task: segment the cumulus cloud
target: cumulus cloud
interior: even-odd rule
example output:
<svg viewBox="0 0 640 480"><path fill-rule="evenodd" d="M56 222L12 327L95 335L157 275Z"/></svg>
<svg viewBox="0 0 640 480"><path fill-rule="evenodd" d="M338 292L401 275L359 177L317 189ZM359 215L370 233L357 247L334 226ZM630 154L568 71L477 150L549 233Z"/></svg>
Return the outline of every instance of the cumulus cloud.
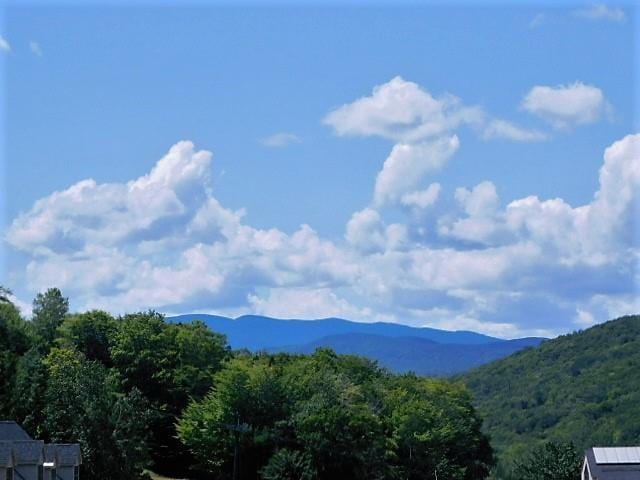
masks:
<svg viewBox="0 0 640 480"><path fill-rule="evenodd" d="M370 208L365 209L354 213L347 224L345 238L349 244L359 250L366 252L382 252L399 248L406 242L407 231L404 225L397 224L385 225L377 211Z"/></svg>
<svg viewBox="0 0 640 480"><path fill-rule="evenodd" d="M301 139L296 135L292 133L286 132L280 132L267 137L262 139L261 142L264 146L271 147L282 147L287 146L293 144L301 143Z"/></svg>
<svg viewBox="0 0 640 480"><path fill-rule="evenodd" d="M359 321L365 321L374 318L380 320L380 317L376 317L370 308L359 308L352 305L346 300L340 297L332 290L325 288L312 289L306 288L270 289L266 297L260 297L256 295L250 295L249 300L252 310L258 314L279 318L307 319L328 318L332 317L353 319Z"/></svg>
<svg viewBox="0 0 640 480"><path fill-rule="evenodd" d="M556 128L565 128L577 125L596 122L611 109L602 92L599 88L579 82L568 85L548 86L535 86L527 93L522 102L522 107L530 113L540 117L551 123Z"/></svg>
<svg viewBox="0 0 640 480"><path fill-rule="evenodd" d="M374 87L372 93L330 111L323 120L338 136L375 136L387 139L395 143L377 177L374 193L373 203L377 208L386 203L402 203L402 198L418 188L425 175L440 169L459 146L459 137L454 133L459 129L466 126L485 140L502 139L520 142L532 142L548 140L548 135L538 130L525 128L503 119L491 117L482 107L465 105L458 97L448 93L436 96L416 83L398 76L385 83Z"/></svg>
<svg viewBox="0 0 640 480"><path fill-rule="evenodd" d="M574 15L583 18L594 21L600 20L621 23L626 21L626 14L623 9L616 7L611 7L601 3L596 3L589 7L575 10Z"/></svg>
<svg viewBox="0 0 640 480"><path fill-rule="evenodd" d="M431 183L426 190L415 191L404 194L401 198L401 202L404 206L424 209L434 204L437 200L441 191L441 187L439 183Z"/></svg>
<svg viewBox="0 0 640 480"><path fill-rule="evenodd" d="M324 119L324 123L332 127L338 135L378 136L407 143L445 134L463 124L479 124L485 116L480 108L464 106L458 98L448 94L436 98L417 84L406 80L398 76L384 84L374 87L372 94L340 107L330 112Z"/></svg>
<svg viewBox="0 0 640 480"><path fill-rule="evenodd" d="M426 173L440 170L458 149L460 145L458 137L454 135L433 141L414 144L397 143L385 161L382 169L377 176L374 191L374 202L379 205L392 201L398 201L406 194L414 190L417 185Z"/></svg>
<svg viewBox="0 0 640 480"><path fill-rule="evenodd" d="M126 183L103 183L87 179L37 201L31 209L14 219L6 234L7 241L27 258L20 271L13 272L31 293L56 285L74 300L76 308L105 308L116 312L153 308L169 311L225 311L262 313L276 316L309 318L339 316L363 320L392 320L415 325L472 329L506 337L566 331L593 318L597 321L638 310L640 244L636 232L640 177L640 134L626 136L606 149L597 191L589 204L574 206L559 198L545 200L532 195L502 204L491 181L447 193L436 183L423 190L406 185L392 190L407 212L428 207L445 194L456 200L451 211L437 211L440 229L434 231L435 238L423 243L410 235L414 225L394 219L395 223L386 222L380 210L369 207L353 214L346 226L344 240L327 240L305 224L289 234L277 229L259 229L244 223L244 212L229 210L216 199L209 180L213 158L209 152L196 149L191 142L178 142L147 174Z"/></svg>
<svg viewBox="0 0 640 480"><path fill-rule="evenodd" d="M11 52L11 47L8 41L2 36L0 36L0 51L6 52L7 53Z"/></svg>

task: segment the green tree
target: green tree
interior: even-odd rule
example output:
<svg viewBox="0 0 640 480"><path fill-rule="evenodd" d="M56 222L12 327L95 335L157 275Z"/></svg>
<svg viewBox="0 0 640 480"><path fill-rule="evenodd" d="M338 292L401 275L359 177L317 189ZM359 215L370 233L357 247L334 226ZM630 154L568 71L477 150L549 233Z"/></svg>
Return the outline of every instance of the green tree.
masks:
<svg viewBox="0 0 640 480"><path fill-rule="evenodd" d="M202 401L191 403L180 418L177 427L178 436L189 449L202 468L221 479L229 478L233 469L234 436L232 428L237 425L246 425L245 431L241 437L242 478L255 478L257 471L264 464L275 449L277 425L287 419L291 402L287 395L287 388L283 385L276 365L270 364L267 357L238 357L228 362L225 366L214 378L214 387Z"/></svg>
<svg viewBox="0 0 640 480"><path fill-rule="evenodd" d="M315 378L313 395L298 401L292 420L297 438L314 459L320 478L329 479L338 477L359 479L388 477L389 457L394 453L387 449L387 440L384 430L384 421L366 400L361 386L352 382L343 374L328 371Z"/></svg>
<svg viewBox="0 0 640 480"><path fill-rule="evenodd" d="M11 399L11 414L7 417L15 420L36 438L41 438L44 433L43 429L45 400L44 396L47 384L47 370L43 362L42 354L38 348L34 346L21 357L17 363L15 373L15 381Z"/></svg>
<svg viewBox="0 0 640 480"><path fill-rule="evenodd" d="M214 375L229 352L225 337L214 333L199 321L192 324L168 324L160 313L151 311L126 315L119 320L118 327L111 344L111 357L114 365L120 373L126 391L136 388L148 399L155 413L150 428L152 435L152 449L155 466L167 473L182 474L181 470L173 470L185 464L185 459L190 460L188 450L177 440L175 425L177 418L187 405L190 398L199 399L212 387Z"/></svg>
<svg viewBox="0 0 640 480"><path fill-rule="evenodd" d="M58 328L63 322L69 310L69 303L68 298L64 297L58 288L50 288L44 293L38 293L33 302L32 320L32 324L36 334L42 340L44 347L49 347L56 336L56 332Z"/></svg>
<svg viewBox="0 0 640 480"><path fill-rule="evenodd" d="M439 477L457 480L478 480L486 477L493 462L492 450L487 439L480 430L480 421L471 404L471 398L463 386L411 376L396 377L379 368L371 361L350 356L340 356L328 350L320 350L310 356L240 354L226 363L214 379L214 386L203 400L191 402L178 421L178 436L189 449L202 467L217 479L228 479L233 471L234 439L231 428L239 423L248 427L240 438L241 478L290 478L286 475L311 475L319 480L328 480L336 478L393 480L397 479L432 480L437 470Z"/></svg>
<svg viewBox="0 0 640 480"><path fill-rule="evenodd" d="M102 311L95 310L84 313L69 315L65 318L62 324L58 329L59 341L60 345L65 346L72 346L85 355L87 360L96 360L107 366L112 366L111 351L111 346L118 328L118 323L111 315Z"/></svg>
<svg viewBox="0 0 640 480"><path fill-rule="evenodd" d="M394 442L398 447L398 459L404 473L402 478L411 479L431 479L436 477L454 480L472 480L486 477L494 462L492 451L488 440L481 432L481 421L476 414L471 402L471 396L463 386L439 380L425 379L410 375L405 375L391 381L387 402L391 409L391 420Z"/></svg>
<svg viewBox="0 0 640 480"><path fill-rule="evenodd" d="M0 303L12 303L10 299L11 294L12 296L12 291L4 286L0 285Z"/></svg>
<svg viewBox="0 0 640 480"><path fill-rule="evenodd" d="M110 480L116 478L127 480L141 478L143 468L148 464L147 434L146 425L150 417L146 403L137 390L133 390L126 395L119 392L119 381L99 362L87 361L81 353L67 348L53 348L44 361L48 375L45 398L43 430L47 439L56 442L79 442L81 446L85 476L97 480Z"/></svg>
<svg viewBox="0 0 640 480"><path fill-rule="evenodd" d="M574 480L579 477L583 458L578 453L573 443L558 443L549 441L533 450L533 452L520 461L516 461L515 473L514 478L522 480Z"/></svg>
<svg viewBox="0 0 640 480"><path fill-rule="evenodd" d="M270 459L266 466L260 470L260 478L263 480L315 480L317 477L317 472L310 455L304 452L286 449L280 449Z"/></svg>
<svg viewBox="0 0 640 480"><path fill-rule="evenodd" d="M12 303L0 303L0 417L10 418L13 413L12 409L17 370L20 359L30 348L32 341L28 333L26 322L22 318L17 308Z"/></svg>

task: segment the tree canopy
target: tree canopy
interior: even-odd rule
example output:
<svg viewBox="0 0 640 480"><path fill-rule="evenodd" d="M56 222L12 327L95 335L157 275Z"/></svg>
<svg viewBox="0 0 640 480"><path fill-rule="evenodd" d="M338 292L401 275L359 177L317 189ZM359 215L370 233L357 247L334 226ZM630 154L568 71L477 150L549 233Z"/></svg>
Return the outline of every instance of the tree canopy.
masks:
<svg viewBox="0 0 640 480"><path fill-rule="evenodd" d="M481 423L474 411L469 394L461 385L409 375L394 376L366 359L337 355L328 350L319 350L311 356L271 355L240 355L226 363L214 379L214 387L202 400L191 402L178 422L178 435L189 448L204 470L221 479L232 476L237 425L245 426L238 439L240 454L240 478L279 478L432 479L437 473L442 478L467 480L485 478L494 460L488 440L480 431Z"/></svg>
<svg viewBox="0 0 640 480"><path fill-rule="evenodd" d="M83 477L98 480L147 478L147 467L177 477L230 479L235 472L239 479L323 480L335 478L397 480L447 478L453 480L485 479L495 460L468 391L460 384L408 375L394 375L369 360L321 349L312 355L254 354L244 351L231 352L224 336L212 331L202 322L172 323L153 310L114 317L105 311L69 312L69 300L55 287L35 297L32 320L25 319L10 301L0 301L0 416L20 422L34 437L53 442L80 442L83 453Z"/></svg>

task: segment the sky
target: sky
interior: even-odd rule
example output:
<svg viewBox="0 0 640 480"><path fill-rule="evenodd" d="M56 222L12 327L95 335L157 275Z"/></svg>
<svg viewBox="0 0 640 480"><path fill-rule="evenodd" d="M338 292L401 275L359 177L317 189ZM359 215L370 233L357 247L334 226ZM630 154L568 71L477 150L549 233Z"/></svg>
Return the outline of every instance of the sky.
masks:
<svg viewBox="0 0 640 480"><path fill-rule="evenodd" d="M41 2L3 3L0 20L2 196L0 283L11 288L26 315L34 294L56 285L69 297L73 310L104 309L116 314L152 308L168 314L202 312L235 316L250 313L305 320L335 316L360 321L390 321L416 326L473 330L506 338L530 335L555 336L640 310L640 212L640 142L637 89L637 9L633 4L573 3L402 3L206 3Z"/></svg>

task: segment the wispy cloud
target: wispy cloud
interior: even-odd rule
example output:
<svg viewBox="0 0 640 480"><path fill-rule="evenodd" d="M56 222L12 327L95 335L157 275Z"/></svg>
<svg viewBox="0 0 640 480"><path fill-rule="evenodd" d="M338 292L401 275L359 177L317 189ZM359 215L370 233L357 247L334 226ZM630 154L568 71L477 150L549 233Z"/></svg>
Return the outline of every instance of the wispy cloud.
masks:
<svg viewBox="0 0 640 480"><path fill-rule="evenodd" d="M602 20L620 23L626 21L626 13L620 7L612 7L599 3L586 8L575 10L573 15L583 18L594 21Z"/></svg>
<svg viewBox="0 0 640 480"><path fill-rule="evenodd" d="M35 55L39 57L43 57L43 52L39 43L33 40L29 42L29 48L31 52Z"/></svg>
<svg viewBox="0 0 640 480"><path fill-rule="evenodd" d="M482 134L482 138L489 140L490 139L499 139L499 138L523 142L530 142L543 141L548 139L548 135L546 133L536 130L525 129L505 120L494 119L488 123Z"/></svg>
<svg viewBox="0 0 640 480"><path fill-rule="evenodd" d="M7 52L7 53L11 51L11 47L8 41L2 36L0 36L0 51Z"/></svg>
<svg viewBox="0 0 640 480"><path fill-rule="evenodd" d="M539 27L544 23L546 19L546 15L543 13L538 13L538 14L534 16L532 20L530 21L529 26L532 30Z"/></svg>
<svg viewBox="0 0 640 480"><path fill-rule="evenodd" d="M264 146L277 148L287 146L293 144L301 143L301 138L293 133L285 132L280 132L262 139L261 142Z"/></svg>

